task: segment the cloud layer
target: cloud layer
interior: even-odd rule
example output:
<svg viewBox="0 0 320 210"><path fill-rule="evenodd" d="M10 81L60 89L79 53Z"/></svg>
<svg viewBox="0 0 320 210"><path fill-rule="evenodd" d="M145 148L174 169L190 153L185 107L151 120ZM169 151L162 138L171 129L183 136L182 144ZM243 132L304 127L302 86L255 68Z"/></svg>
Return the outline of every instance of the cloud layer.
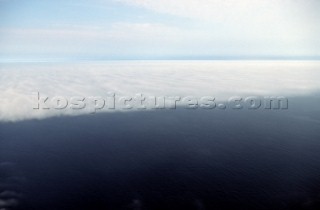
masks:
<svg viewBox="0 0 320 210"><path fill-rule="evenodd" d="M319 72L320 62L307 62L289 61L285 62L251 61L214 62L208 61L121 61L117 62L106 62L67 64L53 64L49 63L35 64L1 64L0 69L0 121L13 121L29 119L40 119L52 116L86 114L78 110L32 110L36 102L33 93L38 92L43 96L53 97L57 96L70 97L78 96L85 97L96 96L107 97L107 92L113 92L120 96L135 96L138 92L148 96L193 96L197 97L208 96L216 97L217 100L224 100L232 96L302 96L320 91ZM103 109L107 112L112 110Z"/></svg>

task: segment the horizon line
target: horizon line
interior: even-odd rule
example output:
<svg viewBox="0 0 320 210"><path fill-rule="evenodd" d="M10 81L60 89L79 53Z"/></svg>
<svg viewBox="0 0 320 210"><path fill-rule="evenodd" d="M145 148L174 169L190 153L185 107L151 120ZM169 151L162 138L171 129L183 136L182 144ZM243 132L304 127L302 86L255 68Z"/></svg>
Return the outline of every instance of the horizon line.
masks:
<svg viewBox="0 0 320 210"><path fill-rule="evenodd" d="M48 63L52 62L56 63L71 62L106 62L111 61L109 62L116 61L320 61L320 57L316 56L312 57L304 56L306 57L227 57L205 58L140 58L142 59L134 58L109 58L111 59L103 58L45 58L35 59L5 58L0 58L0 63Z"/></svg>

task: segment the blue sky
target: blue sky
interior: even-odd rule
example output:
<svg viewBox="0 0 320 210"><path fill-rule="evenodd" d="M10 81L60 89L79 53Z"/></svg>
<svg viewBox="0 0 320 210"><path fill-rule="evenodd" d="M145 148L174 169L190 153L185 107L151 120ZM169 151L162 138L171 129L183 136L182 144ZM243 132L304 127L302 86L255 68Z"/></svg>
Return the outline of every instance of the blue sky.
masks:
<svg viewBox="0 0 320 210"><path fill-rule="evenodd" d="M320 13L320 3L316 0L244 0L240 1L232 0L92 0L51 0L31 0L27 1L15 0L0 0L0 59L7 59L107 59L178 59L263 58L320 58Z"/></svg>

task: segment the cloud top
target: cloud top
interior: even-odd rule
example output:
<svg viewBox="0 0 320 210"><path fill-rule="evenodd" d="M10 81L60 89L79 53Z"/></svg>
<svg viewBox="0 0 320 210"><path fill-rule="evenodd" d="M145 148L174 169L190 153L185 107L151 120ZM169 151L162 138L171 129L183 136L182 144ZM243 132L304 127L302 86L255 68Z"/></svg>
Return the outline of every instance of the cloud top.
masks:
<svg viewBox="0 0 320 210"><path fill-rule="evenodd" d="M114 92L118 96L135 96L138 92L148 96L192 96L196 97L211 96L219 100L225 100L232 96L301 96L306 95L320 91L320 84L318 79L320 75L319 70L320 62L286 61L238 61L226 62L220 61L214 62L206 61L120 61L118 62L107 62L67 64L62 63L58 64L45 63L39 64L1 64L0 69L0 91L1 95L0 102L0 121L13 121L29 119L40 119L52 116L87 114L77 110L33 110L36 101L32 93L39 92L44 96L52 97L59 96L70 98L75 96L84 97L97 96L106 97L108 92ZM113 110L103 109L107 111Z"/></svg>

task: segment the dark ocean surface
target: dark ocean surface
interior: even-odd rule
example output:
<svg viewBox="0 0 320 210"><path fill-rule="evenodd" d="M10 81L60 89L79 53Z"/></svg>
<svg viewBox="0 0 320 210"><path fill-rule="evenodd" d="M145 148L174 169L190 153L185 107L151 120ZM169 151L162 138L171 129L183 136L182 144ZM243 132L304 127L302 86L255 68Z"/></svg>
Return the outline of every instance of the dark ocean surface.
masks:
<svg viewBox="0 0 320 210"><path fill-rule="evenodd" d="M289 98L289 110L187 110L183 109L100 114L71 117L57 117L41 120L30 120L12 123L0 123L0 210L110 210L124 209L167 210L189 210L258 209L320 209L320 95L301 98Z"/></svg>

